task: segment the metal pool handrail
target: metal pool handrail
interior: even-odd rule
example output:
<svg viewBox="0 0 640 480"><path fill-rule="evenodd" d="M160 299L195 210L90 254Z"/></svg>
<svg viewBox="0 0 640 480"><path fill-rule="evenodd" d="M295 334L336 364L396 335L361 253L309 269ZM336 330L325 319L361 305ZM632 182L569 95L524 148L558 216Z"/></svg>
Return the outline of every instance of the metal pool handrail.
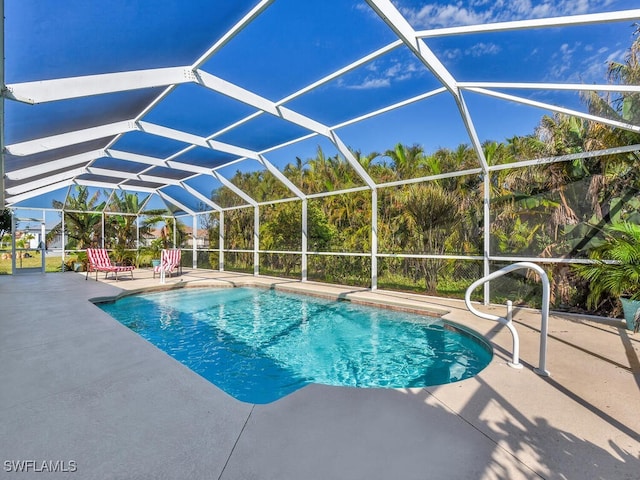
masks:
<svg viewBox="0 0 640 480"><path fill-rule="evenodd" d="M550 372L546 371L546 356L548 325L550 286L546 272L539 266L531 262L518 262L496 271L478 280L470 285L466 291L465 296L465 303L470 312L481 318L500 322L506 326L512 334L513 340L513 358L509 365L514 368L523 368L519 361L519 338L516 330L512 322L512 302L507 300L507 316L503 317L481 312L475 309L471 304L471 294L478 286L518 269L531 269L536 271L541 277L543 289L541 315L540 347L539 358L539 367L533 370L538 374L544 376L550 376Z"/></svg>

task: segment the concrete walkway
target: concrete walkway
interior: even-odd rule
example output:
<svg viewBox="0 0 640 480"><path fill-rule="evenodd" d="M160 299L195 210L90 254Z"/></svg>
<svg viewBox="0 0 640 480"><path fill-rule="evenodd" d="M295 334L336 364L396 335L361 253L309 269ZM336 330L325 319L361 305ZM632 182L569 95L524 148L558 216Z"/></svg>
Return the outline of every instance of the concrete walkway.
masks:
<svg viewBox="0 0 640 480"><path fill-rule="evenodd" d="M640 477L640 337L623 330L621 321L551 317L547 367L552 377L540 377L531 370L538 365L540 313L517 309L515 319L521 339L522 371L507 367L512 340L505 328L470 316L462 302L391 292L372 293L365 290L219 272L186 271L163 286L148 271L136 270L134 280L89 281L74 273L0 277L0 478L43 478L42 470L57 470L45 478L118 479L500 479L636 479ZM381 302L409 309L438 312L485 335L495 347L495 360L475 378L444 386L406 390L360 389L311 385L269 405L251 405L235 400L110 317L87 300L152 288L175 288L189 286L233 286L256 283L274 288L293 289L369 303ZM504 311L504 307L490 307L486 310Z"/></svg>

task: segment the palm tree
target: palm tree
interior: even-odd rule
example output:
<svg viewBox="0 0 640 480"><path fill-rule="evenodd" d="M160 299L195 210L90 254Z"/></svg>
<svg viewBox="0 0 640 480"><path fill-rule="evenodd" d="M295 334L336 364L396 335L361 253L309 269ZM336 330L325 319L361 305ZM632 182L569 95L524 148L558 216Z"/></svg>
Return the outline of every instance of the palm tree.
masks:
<svg viewBox="0 0 640 480"><path fill-rule="evenodd" d="M54 208L62 210L64 209L65 231L69 237L69 241L65 248L70 249L83 249L95 244L99 244L102 232L102 211L105 205L105 202L98 203L101 195L101 191L96 191L91 197L87 186L75 186L73 193L68 197L66 205L56 199L52 203ZM50 241L58 235L62 235L62 221L51 229L47 236L47 241Z"/></svg>
<svg viewBox="0 0 640 480"><path fill-rule="evenodd" d="M634 300L640 300L640 225L623 221L607 226L604 232L605 240L601 245L591 250L590 257L595 260L596 264L582 265L576 267L579 276L588 282L589 288L589 294L587 298L587 307L592 308L598 308L601 301L609 296L619 297L623 295L628 295Z"/></svg>
<svg viewBox="0 0 640 480"><path fill-rule="evenodd" d="M418 145L415 145L408 147L398 142L393 150L388 150L383 154L392 160L395 171L398 178L403 179L409 178L417 176L416 173L424 164L424 151L422 147Z"/></svg>
<svg viewBox="0 0 640 480"><path fill-rule="evenodd" d="M109 220L106 224L106 237L113 240L114 245L124 249L131 249L136 248L138 215L140 212L141 206L145 202L140 202L137 194L124 191L114 194L108 208L116 214L109 214L107 218Z"/></svg>
<svg viewBox="0 0 640 480"><path fill-rule="evenodd" d="M595 92L589 92L582 96L591 113L611 119L636 125L640 125L640 95L636 92L623 92L615 94L609 93L602 96ZM635 39L632 43L626 56L624 62L610 61L608 67L608 78L611 84L636 85L640 82L640 27L637 23L634 33ZM601 136L609 139L608 146L637 144L640 140L640 136L638 133L620 129L616 129L598 124L593 124L597 126L597 136Z"/></svg>
<svg viewBox="0 0 640 480"><path fill-rule="evenodd" d="M452 231L462 219L458 205L458 196L433 183L425 185L413 185L406 189L403 196L403 201L407 216L409 230L415 232L411 239L414 248L422 253L435 254L443 254L446 250L446 241ZM436 293L438 275L443 263L439 260L423 259L419 261L422 274L426 281L427 293Z"/></svg>

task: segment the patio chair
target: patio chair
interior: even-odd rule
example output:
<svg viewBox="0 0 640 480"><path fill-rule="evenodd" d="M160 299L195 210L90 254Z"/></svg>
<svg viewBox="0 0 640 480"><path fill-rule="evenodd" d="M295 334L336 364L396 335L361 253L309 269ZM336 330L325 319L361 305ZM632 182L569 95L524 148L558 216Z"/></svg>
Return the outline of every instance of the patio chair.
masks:
<svg viewBox="0 0 640 480"><path fill-rule="evenodd" d="M111 260L106 249L87 248L88 266L85 280L88 279L89 273L95 270L96 274L96 282L100 271L105 272L105 279L109 273L115 273L115 279L118 280L118 273L127 272L131 273L131 277L133 280L133 274L134 266L126 266L114 265Z"/></svg>
<svg viewBox="0 0 640 480"><path fill-rule="evenodd" d="M178 270L178 273L182 274L181 257L181 249L162 249L161 254L160 265L153 268L153 275L155 279L156 272L160 274L161 283L164 283L165 276L167 271L171 277L173 274L173 270Z"/></svg>

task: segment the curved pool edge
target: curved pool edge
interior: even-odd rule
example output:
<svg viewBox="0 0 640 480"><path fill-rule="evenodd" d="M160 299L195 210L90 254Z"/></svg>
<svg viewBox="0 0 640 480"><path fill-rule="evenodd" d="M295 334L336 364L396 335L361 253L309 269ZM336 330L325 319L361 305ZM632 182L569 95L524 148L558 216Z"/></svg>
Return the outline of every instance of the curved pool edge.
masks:
<svg viewBox="0 0 640 480"><path fill-rule="evenodd" d="M337 301L348 301L355 304L383 308L410 313L439 317L452 313L451 309L430 305L425 305L423 299L412 300L404 297L402 292L384 291L377 290L373 292L369 289L354 287L345 292L345 287L317 282L304 282L268 277L253 277L249 278L239 278L232 281L215 279L192 281L194 280L179 281L174 283L150 285L132 288L123 288L117 285L121 291L114 295L94 297L87 299L93 303L108 303L132 295L173 290L185 288L226 288L253 287L278 290L284 292L307 295Z"/></svg>

